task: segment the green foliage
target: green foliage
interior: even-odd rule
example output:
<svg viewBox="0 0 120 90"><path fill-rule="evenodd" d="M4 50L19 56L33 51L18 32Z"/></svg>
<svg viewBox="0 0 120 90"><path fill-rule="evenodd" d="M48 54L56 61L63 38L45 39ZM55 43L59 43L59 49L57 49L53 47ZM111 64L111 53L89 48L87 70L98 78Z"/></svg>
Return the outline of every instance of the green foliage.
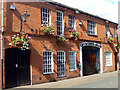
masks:
<svg viewBox="0 0 120 90"><path fill-rule="evenodd" d="M63 35L58 38L57 39L57 43L63 43L67 42L67 40Z"/></svg>
<svg viewBox="0 0 120 90"><path fill-rule="evenodd" d="M115 46L118 48L120 48L120 46L119 42L114 44L116 45Z"/></svg>
<svg viewBox="0 0 120 90"><path fill-rule="evenodd" d="M53 26L48 26L44 25L42 26L41 27L41 31L45 34L53 34L51 35L55 34L55 29L54 31Z"/></svg>
<svg viewBox="0 0 120 90"><path fill-rule="evenodd" d="M80 33L76 31L72 30L71 30L70 34L73 35L73 36L75 39L79 37L80 35Z"/></svg>
<svg viewBox="0 0 120 90"><path fill-rule="evenodd" d="M12 41L8 44L12 47L15 47L23 49L21 50L29 49L29 44L31 37L28 36L28 34L21 32L19 32L21 33L13 36L15 37L12 37Z"/></svg>
<svg viewBox="0 0 120 90"><path fill-rule="evenodd" d="M108 41L111 43L114 41L114 38L108 37L107 40Z"/></svg>

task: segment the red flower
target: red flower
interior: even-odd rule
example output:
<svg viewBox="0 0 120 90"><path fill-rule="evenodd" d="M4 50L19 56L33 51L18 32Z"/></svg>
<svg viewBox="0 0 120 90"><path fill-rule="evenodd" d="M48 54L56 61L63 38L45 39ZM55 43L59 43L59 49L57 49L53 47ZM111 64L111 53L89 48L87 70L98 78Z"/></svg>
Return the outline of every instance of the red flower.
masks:
<svg viewBox="0 0 120 90"><path fill-rule="evenodd" d="M76 38L75 41L79 39L77 38Z"/></svg>
<svg viewBox="0 0 120 90"><path fill-rule="evenodd" d="M23 35L23 38L25 38L25 35Z"/></svg>

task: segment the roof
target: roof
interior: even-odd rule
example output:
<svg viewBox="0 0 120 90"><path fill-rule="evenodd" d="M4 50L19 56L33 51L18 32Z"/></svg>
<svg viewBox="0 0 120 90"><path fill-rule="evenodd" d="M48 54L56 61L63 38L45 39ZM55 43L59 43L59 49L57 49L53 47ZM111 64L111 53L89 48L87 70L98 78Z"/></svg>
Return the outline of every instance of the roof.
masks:
<svg viewBox="0 0 120 90"><path fill-rule="evenodd" d="M106 21L114 24L118 25L118 23L113 22L109 20L103 18L99 16L88 13L83 11L76 8L71 7L60 3L56 2L52 0L39 0L45 2L46 2L51 4L60 6L64 8L70 9L74 11L78 11L78 12L89 16L94 17L98 19L102 20L106 22Z"/></svg>

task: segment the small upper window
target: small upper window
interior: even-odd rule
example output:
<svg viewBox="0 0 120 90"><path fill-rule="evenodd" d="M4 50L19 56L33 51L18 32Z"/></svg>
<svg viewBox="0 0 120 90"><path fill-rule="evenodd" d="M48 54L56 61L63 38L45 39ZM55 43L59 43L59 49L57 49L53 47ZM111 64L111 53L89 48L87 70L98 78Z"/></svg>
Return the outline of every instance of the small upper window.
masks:
<svg viewBox="0 0 120 90"><path fill-rule="evenodd" d="M110 37L109 36L109 30L108 26L105 26L106 34L106 38Z"/></svg>
<svg viewBox="0 0 120 90"><path fill-rule="evenodd" d="M90 35L96 35L96 30L95 32L96 24L95 23L89 20L87 20L87 33Z"/></svg>
<svg viewBox="0 0 120 90"><path fill-rule="evenodd" d="M75 21L75 17L74 17L70 15L69 16L69 30L72 30L70 29L74 30L76 28L74 27Z"/></svg>
<svg viewBox="0 0 120 90"><path fill-rule="evenodd" d="M48 26L50 23L50 10L49 10L45 8L41 8L41 25L46 24Z"/></svg>
<svg viewBox="0 0 120 90"><path fill-rule="evenodd" d="M114 34L115 42L117 42L117 37L116 26L114 29Z"/></svg>

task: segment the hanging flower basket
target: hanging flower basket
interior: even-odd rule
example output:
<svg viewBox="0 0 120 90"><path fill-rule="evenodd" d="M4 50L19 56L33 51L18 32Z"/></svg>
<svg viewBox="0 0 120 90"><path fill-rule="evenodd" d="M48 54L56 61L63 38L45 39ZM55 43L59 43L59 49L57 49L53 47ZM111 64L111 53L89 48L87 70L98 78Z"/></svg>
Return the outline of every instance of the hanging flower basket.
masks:
<svg viewBox="0 0 120 90"><path fill-rule="evenodd" d="M8 44L13 48L21 48L21 50L24 50L29 49L29 43L31 39L32 38L28 36L28 34L21 32L20 33L20 34L15 35L12 37L12 41Z"/></svg>
<svg viewBox="0 0 120 90"><path fill-rule="evenodd" d="M108 43L114 43L114 38L108 37L107 39Z"/></svg>
<svg viewBox="0 0 120 90"><path fill-rule="evenodd" d="M65 32L64 35L65 38L67 39L71 38L70 32Z"/></svg>
<svg viewBox="0 0 120 90"><path fill-rule="evenodd" d="M114 44L116 48L120 48L120 46L119 41L117 44L117 42Z"/></svg>
<svg viewBox="0 0 120 90"><path fill-rule="evenodd" d="M41 25L40 33L41 32L45 35L54 35L55 33L55 29L54 31L53 26L47 26L45 23L42 27Z"/></svg>
<svg viewBox="0 0 120 90"><path fill-rule="evenodd" d="M58 44L63 43L67 43L68 41L62 34L59 38L58 36L56 43Z"/></svg>
<svg viewBox="0 0 120 90"><path fill-rule="evenodd" d="M78 39L80 35L80 33L74 30L70 30L71 39L72 38L74 38L75 40L79 40Z"/></svg>

